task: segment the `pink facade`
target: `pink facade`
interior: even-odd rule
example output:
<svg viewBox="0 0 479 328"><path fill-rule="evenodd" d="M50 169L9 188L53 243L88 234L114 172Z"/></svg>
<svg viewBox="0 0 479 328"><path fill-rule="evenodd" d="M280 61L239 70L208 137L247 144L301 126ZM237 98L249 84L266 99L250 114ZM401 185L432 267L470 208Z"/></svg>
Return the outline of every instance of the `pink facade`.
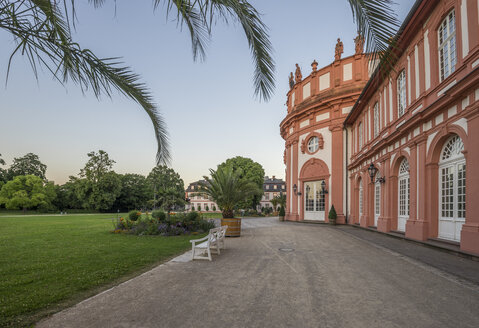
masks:
<svg viewBox="0 0 479 328"><path fill-rule="evenodd" d="M479 202L475 201L479 192L479 0L425 0L417 1L400 30L398 40L399 50L393 71L383 74L380 67L364 88L344 122L344 130L347 136L343 140L343 146L346 150L347 166L343 172L346 181L342 184L344 194L347 198L347 219L349 224L359 224L365 227L375 227L382 232L395 231L404 232L406 237L419 240L435 238L458 243L463 251L479 254ZM371 163L378 172L371 179L370 172ZM337 189L333 180L331 188Z"/></svg>
<svg viewBox="0 0 479 328"><path fill-rule="evenodd" d="M346 151L345 144L346 132L343 128L343 123L362 91L369 78L368 59L362 52L361 42L356 42L356 54L345 58L341 59L342 43L338 40L335 59L333 63L318 70L315 60L312 64L312 73L303 79L298 65L296 72L296 83L290 81L291 89L288 93L288 113L286 117L281 123L281 134L286 142L285 154L287 195L286 220L300 220L323 221L327 222L329 208L334 205L338 215L338 222L344 223L346 219L345 174L345 161ZM354 46L353 41L349 46Z"/></svg>

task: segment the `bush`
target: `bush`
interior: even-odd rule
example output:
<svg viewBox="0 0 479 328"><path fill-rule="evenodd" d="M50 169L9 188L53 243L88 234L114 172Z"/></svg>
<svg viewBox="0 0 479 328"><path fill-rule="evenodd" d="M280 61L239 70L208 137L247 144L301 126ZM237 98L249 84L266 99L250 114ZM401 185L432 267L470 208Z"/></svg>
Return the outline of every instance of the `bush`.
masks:
<svg viewBox="0 0 479 328"><path fill-rule="evenodd" d="M198 209L196 210L201 211L201 207L198 203L197 208Z"/></svg>
<svg viewBox="0 0 479 328"><path fill-rule="evenodd" d="M215 226L214 221L205 220L200 216L198 212L189 212L187 213L179 213L173 214L163 220L154 217L152 212L152 217L147 216L134 220L120 218L116 222L114 233L125 233L139 235L156 235L167 236L182 235L192 233L198 233L207 232ZM155 216L162 215L155 212Z"/></svg>
<svg viewBox="0 0 479 328"><path fill-rule="evenodd" d="M216 211L216 207L217 206L213 205L212 210L215 211Z"/></svg>
<svg viewBox="0 0 479 328"><path fill-rule="evenodd" d="M162 210L153 210L151 214L153 218L158 220L160 221L164 221L166 218L166 213Z"/></svg>
<svg viewBox="0 0 479 328"><path fill-rule="evenodd" d="M285 210L283 206L281 206L279 211L279 215L280 217L284 217L285 215Z"/></svg>
<svg viewBox="0 0 479 328"><path fill-rule="evenodd" d="M205 211L209 211L209 206L207 205L206 204Z"/></svg>
<svg viewBox="0 0 479 328"><path fill-rule="evenodd" d="M141 212L140 212L137 210L133 210L129 212L128 216L131 221L137 221L141 216Z"/></svg>

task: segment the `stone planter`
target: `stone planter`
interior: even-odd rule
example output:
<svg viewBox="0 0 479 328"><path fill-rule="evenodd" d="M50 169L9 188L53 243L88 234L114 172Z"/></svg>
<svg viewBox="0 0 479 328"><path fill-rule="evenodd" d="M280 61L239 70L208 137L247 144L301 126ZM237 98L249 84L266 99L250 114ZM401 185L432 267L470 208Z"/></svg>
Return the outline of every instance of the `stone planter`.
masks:
<svg viewBox="0 0 479 328"><path fill-rule="evenodd" d="M221 225L223 226L227 225L228 227L226 233L226 237L240 237L241 233L241 218L221 218Z"/></svg>
<svg viewBox="0 0 479 328"><path fill-rule="evenodd" d="M284 216L279 216L279 221L283 222L284 220Z"/></svg>

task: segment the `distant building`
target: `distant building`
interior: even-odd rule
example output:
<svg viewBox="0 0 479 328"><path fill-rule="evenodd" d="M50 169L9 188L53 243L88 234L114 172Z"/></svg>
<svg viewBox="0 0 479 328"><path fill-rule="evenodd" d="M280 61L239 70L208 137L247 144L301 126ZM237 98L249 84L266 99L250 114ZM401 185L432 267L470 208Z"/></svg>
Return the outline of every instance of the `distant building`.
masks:
<svg viewBox="0 0 479 328"><path fill-rule="evenodd" d="M264 208L269 207L273 208L273 204L270 201L275 197L280 195L281 191L286 196L286 183L281 179L276 179L275 175L270 178L267 175L264 179L263 190L264 194L260 202L260 206L259 210L264 207Z"/></svg>
<svg viewBox="0 0 479 328"><path fill-rule="evenodd" d="M189 184L188 188L186 189L185 196L186 199L189 199L189 202L185 206L185 211L191 211L196 210L194 211L211 212L219 212L220 210L216 203L206 197L198 195L193 195L198 192L199 184L201 182L206 183L206 180L200 180Z"/></svg>

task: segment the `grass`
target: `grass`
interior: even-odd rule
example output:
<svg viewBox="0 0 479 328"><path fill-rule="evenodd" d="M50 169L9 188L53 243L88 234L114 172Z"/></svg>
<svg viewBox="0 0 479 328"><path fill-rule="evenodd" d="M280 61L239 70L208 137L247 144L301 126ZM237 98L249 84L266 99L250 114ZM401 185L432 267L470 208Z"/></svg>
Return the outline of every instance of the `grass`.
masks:
<svg viewBox="0 0 479 328"><path fill-rule="evenodd" d="M222 213L220 212L201 212L201 216L206 219L222 218Z"/></svg>
<svg viewBox="0 0 479 328"><path fill-rule="evenodd" d="M111 219L112 214L96 214L94 215L38 216L22 217L0 217L0 302L0 327L30 326L44 316L55 312L146 270L163 261L190 248L189 240L199 236L182 236L170 237L112 234L113 227Z"/></svg>

